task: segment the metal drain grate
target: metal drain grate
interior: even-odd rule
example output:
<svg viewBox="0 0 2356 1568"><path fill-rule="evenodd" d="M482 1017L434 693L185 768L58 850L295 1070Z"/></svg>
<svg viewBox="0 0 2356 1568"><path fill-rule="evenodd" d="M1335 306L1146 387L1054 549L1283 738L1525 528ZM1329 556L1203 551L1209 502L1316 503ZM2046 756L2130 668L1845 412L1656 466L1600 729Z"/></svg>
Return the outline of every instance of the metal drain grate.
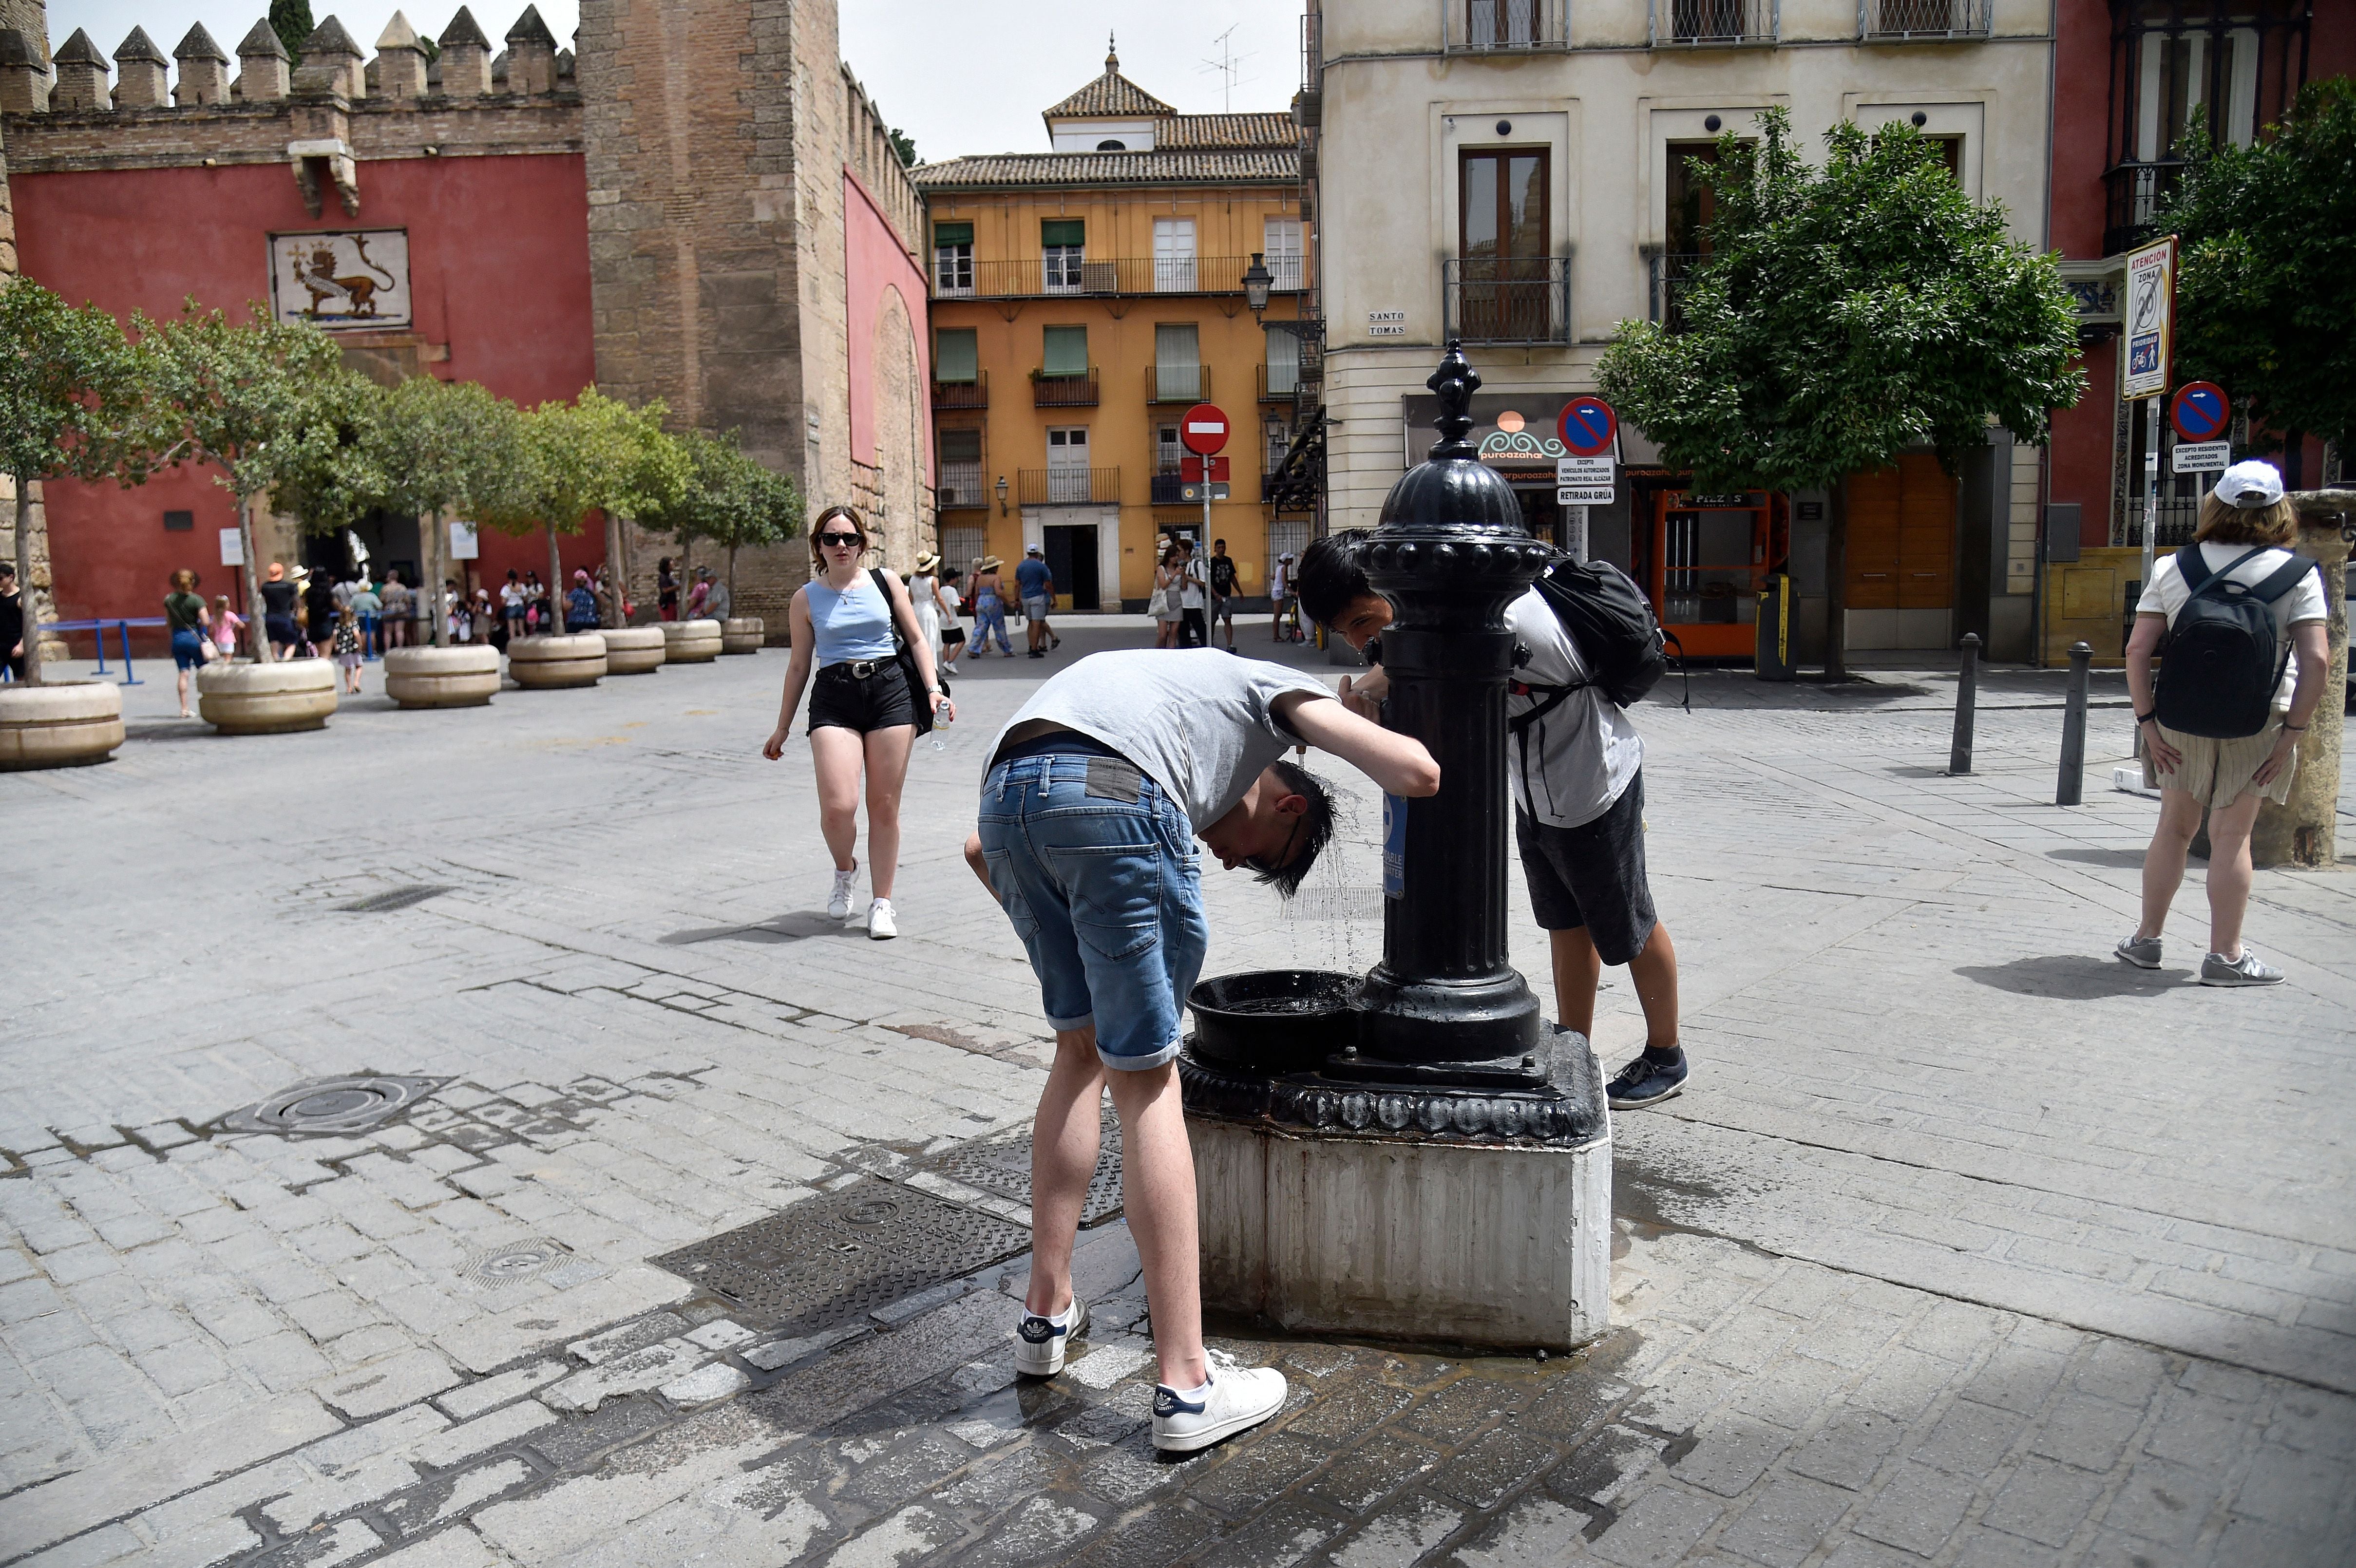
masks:
<svg viewBox="0 0 2356 1568"><path fill-rule="evenodd" d="M290 1135L341 1135L369 1130L402 1113L451 1080L444 1078L370 1074L312 1080L282 1091L252 1105L227 1114L219 1123L223 1131Z"/></svg>
<svg viewBox="0 0 2356 1568"><path fill-rule="evenodd" d="M928 1162L928 1168L944 1177L1027 1206L1031 1200L1031 1135L1026 1131L1016 1131L952 1147ZM1094 1226L1121 1213L1122 1145L1118 1117L1108 1105L1102 1108L1100 1153L1079 1223Z"/></svg>
<svg viewBox="0 0 2356 1568"><path fill-rule="evenodd" d="M604 1268L552 1240L536 1237L508 1243L474 1255L465 1265L464 1276L474 1284L494 1287L519 1285L537 1279L561 1289L604 1275Z"/></svg>
<svg viewBox="0 0 2356 1568"><path fill-rule="evenodd" d="M386 912L409 908L439 895L455 890L449 885L412 884L393 889L336 906L340 911L346 912Z"/></svg>
<svg viewBox="0 0 2356 1568"><path fill-rule="evenodd" d="M766 1219L649 1261L739 1306L752 1327L789 1336L804 1336L851 1322L903 1297L980 1270L1028 1249L1029 1232L994 1216L961 1208L920 1191L870 1178L809 1199Z"/></svg>

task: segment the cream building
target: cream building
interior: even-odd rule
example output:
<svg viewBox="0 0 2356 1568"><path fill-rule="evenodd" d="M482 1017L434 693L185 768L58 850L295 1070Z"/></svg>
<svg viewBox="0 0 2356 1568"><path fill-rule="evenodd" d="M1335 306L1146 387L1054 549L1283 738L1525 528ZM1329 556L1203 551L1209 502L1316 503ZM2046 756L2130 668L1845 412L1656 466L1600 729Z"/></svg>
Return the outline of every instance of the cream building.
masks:
<svg viewBox="0 0 2356 1568"><path fill-rule="evenodd" d="M2020 240L2041 244L2049 164L2051 13L2046 0L1322 0L1304 19L1303 95L1325 354L1330 526L1371 525L1391 484L1429 443L1436 403L1423 388L1447 336L1461 336L1485 384L1474 408L1486 458L1511 472L1534 533L1558 537L1572 520L1555 506L1554 420L1568 397L1594 389L1593 366L1622 320L1673 318L1679 277L1708 209L1684 166L1723 132L1747 133L1761 109L1783 105L1811 148L1836 121L1908 122L1946 144L1951 166L1975 197L2002 201ZM1847 645L1946 647L1965 630L2028 657L2038 454L1998 433L1956 483L1925 453L1852 486ZM1631 430L1612 505L1590 511L1590 549L1631 569L1691 653L1749 654L1758 579L1780 560L1792 561L1803 654L1820 650L1826 592L1822 496L1693 496Z"/></svg>

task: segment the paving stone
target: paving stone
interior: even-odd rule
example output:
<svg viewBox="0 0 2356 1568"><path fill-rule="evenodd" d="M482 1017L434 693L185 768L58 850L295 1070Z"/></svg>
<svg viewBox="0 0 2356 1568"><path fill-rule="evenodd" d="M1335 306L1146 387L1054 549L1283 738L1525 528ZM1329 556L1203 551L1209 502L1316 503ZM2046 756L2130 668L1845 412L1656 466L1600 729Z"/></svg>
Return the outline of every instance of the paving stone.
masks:
<svg viewBox="0 0 2356 1568"><path fill-rule="evenodd" d="M1932 1555L1946 1541L1977 1495L1970 1481L1922 1465L1909 1463L1901 1465L1851 1528L1856 1534L1923 1556Z"/></svg>
<svg viewBox="0 0 2356 1568"><path fill-rule="evenodd" d="M1795 1434L1734 1413L1712 1417L1695 1432L1693 1447L1670 1461L1680 1480L1719 1496L1731 1498L1742 1495L1795 1440Z"/></svg>
<svg viewBox="0 0 2356 1568"><path fill-rule="evenodd" d="M1472 1541L1446 1559L1460 1568L1559 1568L1585 1555L1583 1533L1590 1517L1547 1497L1530 1497L1515 1503Z"/></svg>
<svg viewBox="0 0 2356 1568"><path fill-rule="evenodd" d="M1740 1515L1719 1537L1720 1546L1772 1568L1794 1568L1814 1552L1837 1520L1857 1501L1855 1493L1800 1476L1778 1476L1749 1498Z"/></svg>
<svg viewBox="0 0 2356 1568"><path fill-rule="evenodd" d="M1195 1500L1237 1519L1251 1515L1333 1456L1333 1449L1290 1428L1232 1448L1206 1476L1189 1486L1189 1495Z"/></svg>
<svg viewBox="0 0 2356 1568"><path fill-rule="evenodd" d="M1837 1415L1798 1446L1788 1467L1800 1475L1858 1491L1867 1488L1889 1455L1897 1448L1906 1431L1901 1423L1869 1411L1848 1411Z"/></svg>
<svg viewBox="0 0 2356 1568"><path fill-rule="evenodd" d="M670 1339L605 1359L548 1388L541 1398L558 1411L594 1412L607 1398L657 1389L690 1372L708 1360L708 1353L680 1339Z"/></svg>
<svg viewBox="0 0 2356 1568"><path fill-rule="evenodd" d="M1489 1432L1451 1457L1426 1483L1430 1488L1477 1509L1488 1509L1527 1483L1555 1460L1558 1452L1552 1445L1507 1427Z"/></svg>
<svg viewBox="0 0 2356 1568"><path fill-rule="evenodd" d="M725 1363L713 1363L662 1384L659 1392L675 1404L691 1406L728 1398L750 1386L750 1379L742 1370Z"/></svg>
<svg viewBox="0 0 2356 1568"><path fill-rule="evenodd" d="M1294 1504L1282 1504L1261 1512L1252 1522L1204 1552L1194 1562L1205 1568L1288 1568L1305 1561L1344 1527L1341 1520Z"/></svg>
<svg viewBox="0 0 2356 1568"><path fill-rule="evenodd" d="M1020 1564L1044 1562L1060 1556L1100 1526L1101 1519L1073 1498L1054 1494L1029 1499L1000 1522L982 1541L958 1554L959 1563L971 1563L977 1568L1016 1568Z"/></svg>
<svg viewBox="0 0 2356 1568"><path fill-rule="evenodd" d="M570 1370L562 1363L548 1360L455 1388L436 1396L434 1403L453 1417L464 1421L529 1393L566 1375Z"/></svg>
<svg viewBox="0 0 2356 1568"><path fill-rule="evenodd" d="M1385 1509L1329 1554L1336 1568L1408 1568L1451 1536L1465 1517L1456 1509L1429 1497L1410 1496Z"/></svg>
<svg viewBox="0 0 2356 1568"><path fill-rule="evenodd" d="M1717 1499L1670 1484L1652 1487L1638 1497L1590 1542L1591 1554L1626 1568L1653 1568L1678 1562L1721 1515L1722 1504Z"/></svg>
<svg viewBox="0 0 2356 1568"><path fill-rule="evenodd" d="M1301 1488L1301 1495L1350 1513L1362 1514L1392 1493L1410 1484L1441 1462L1441 1455L1428 1445L1386 1430L1333 1461L1322 1475Z"/></svg>
<svg viewBox="0 0 2356 1568"><path fill-rule="evenodd" d="M964 1527L950 1517L922 1506L911 1506L881 1520L838 1546L824 1560L827 1568L904 1568L965 1533Z"/></svg>
<svg viewBox="0 0 2356 1568"><path fill-rule="evenodd" d="M2029 1424L2022 1418L2007 1412L1959 1399L1909 1451L1913 1459L1965 1477L1987 1477L2003 1458Z"/></svg>

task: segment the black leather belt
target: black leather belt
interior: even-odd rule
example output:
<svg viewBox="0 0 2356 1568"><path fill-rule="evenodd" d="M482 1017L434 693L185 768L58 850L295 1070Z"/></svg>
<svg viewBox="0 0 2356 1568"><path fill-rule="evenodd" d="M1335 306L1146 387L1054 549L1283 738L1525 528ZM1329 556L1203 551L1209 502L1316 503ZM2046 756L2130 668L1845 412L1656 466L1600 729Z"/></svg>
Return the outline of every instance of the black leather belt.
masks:
<svg viewBox="0 0 2356 1568"><path fill-rule="evenodd" d="M883 669L894 667L894 660L849 660L824 667L820 674L843 673L851 678L865 680Z"/></svg>

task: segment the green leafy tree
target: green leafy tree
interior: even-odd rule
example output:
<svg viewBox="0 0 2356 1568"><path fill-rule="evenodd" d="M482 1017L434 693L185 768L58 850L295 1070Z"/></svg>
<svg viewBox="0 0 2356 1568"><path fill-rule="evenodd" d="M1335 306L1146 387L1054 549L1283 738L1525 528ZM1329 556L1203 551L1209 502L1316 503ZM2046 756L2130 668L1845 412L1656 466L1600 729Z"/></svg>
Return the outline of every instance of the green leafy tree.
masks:
<svg viewBox="0 0 2356 1568"><path fill-rule="evenodd" d="M899 128L893 128L887 133L895 153L905 166L914 167L919 160L914 140Z"/></svg>
<svg viewBox="0 0 2356 1568"><path fill-rule="evenodd" d="M345 368L338 347L316 326L278 323L257 302L251 324L231 322L221 310L204 311L192 297L178 316L157 321L140 314L134 316L137 373L143 397L143 449L155 466L191 462L216 468L218 481L235 496L257 660L270 662L253 535L253 507L260 498L282 486L314 502L304 526L316 530L338 525L366 483L350 471L360 447L354 422L365 416L366 383Z"/></svg>
<svg viewBox="0 0 2356 1568"><path fill-rule="evenodd" d="M546 402L523 418L523 440L518 483L497 503L485 508L482 520L519 538L538 527L546 534L552 602L562 604L564 590L557 535L580 533L591 512L602 512L606 518L608 562L618 581L626 580L620 539L622 519L655 516L674 506L687 477L687 458L679 442L660 428L667 407L658 400L637 409L590 389L570 403Z"/></svg>
<svg viewBox="0 0 2356 1568"><path fill-rule="evenodd" d="M1973 204L1924 137L1902 123L1867 132L1847 122L1827 132L1826 164L1809 166L1794 146L1787 111L1761 112L1757 142L1722 136L1714 159L1687 165L1716 195L1708 250L1681 299L1684 330L1625 322L1598 366L1598 382L1622 415L1657 443L1668 464L1691 468L1699 489L1825 490L1830 497L1828 676L1842 677L1847 476L1889 467L1905 447L1929 443L1952 474L1969 450L1985 444L1991 417L2024 443L2047 439L2051 409L2073 404L2085 384L2076 358L2076 317L2052 260L2008 239L2000 204Z"/></svg>
<svg viewBox="0 0 2356 1568"><path fill-rule="evenodd" d="M423 539L423 591L434 609L430 616L431 642L439 646L446 640L447 617L440 611L439 586L448 575L447 523L454 516L514 512L523 499L527 480L524 415L517 406L474 382L446 383L427 376L411 379L378 394L367 443L373 504L394 513L418 517Z"/></svg>
<svg viewBox="0 0 2356 1568"><path fill-rule="evenodd" d="M34 484L62 477L98 478L116 470L126 459L136 464L137 454L123 448L124 425L136 397L134 360L114 317L95 306L76 307L29 279L0 286L0 465L15 485L15 561L24 626L26 680L36 685L42 680L39 623L34 589L31 541L31 493Z"/></svg>
<svg viewBox="0 0 2356 1568"><path fill-rule="evenodd" d="M743 452L735 431L716 435L692 431L678 438L687 459L686 480L674 505L642 521L679 539L683 560L693 540L707 540L726 551L726 581L732 605L734 596L734 572L738 550L776 544L799 534L804 525L804 504L796 485Z"/></svg>
<svg viewBox="0 0 2356 1568"><path fill-rule="evenodd" d="M268 15L270 25L285 48L294 65L301 64L303 46L316 27L308 0L271 0Z"/></svg>
<svg viewBox="0 0 2356 1568"><path fill-rule="evenodd" d="M2319 434L2345 456L2356 441L2356 273L2344 252L2356 229L2356 81L2340 76L2306 86L2288 114L2266 138L2246 147L2211 146L2204 125L2190 130L2179 152L2186 160L2179 182L2158 218L2158 227L2179 239L2175 359L2179 379L2204 379L2220 383L2248 413L2253 447L2287 450L2295 485L2299 435Z"/></svg>

